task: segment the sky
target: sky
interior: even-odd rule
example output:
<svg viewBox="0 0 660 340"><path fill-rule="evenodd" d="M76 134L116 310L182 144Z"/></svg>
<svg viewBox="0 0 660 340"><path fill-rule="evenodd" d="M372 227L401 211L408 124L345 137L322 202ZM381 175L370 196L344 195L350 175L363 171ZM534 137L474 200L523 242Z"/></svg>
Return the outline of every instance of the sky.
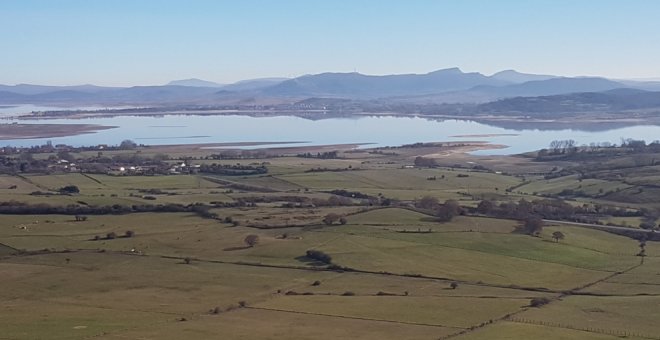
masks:
<svg viewBox="0 0 660 340"><path fill-rule="evenodd" d="M95 84L109 86L157 85L178 79L197 78L223 83L262 77L289 77L326 72L359 72L365 74L425 73L444 68L458 67L465 71L489 74L508 68L523 72L569 76L596 75L614 78L660 78L660 1L650 0L391 0L96 0L0 0L0 85L24 83L54 85Z"/></svg>

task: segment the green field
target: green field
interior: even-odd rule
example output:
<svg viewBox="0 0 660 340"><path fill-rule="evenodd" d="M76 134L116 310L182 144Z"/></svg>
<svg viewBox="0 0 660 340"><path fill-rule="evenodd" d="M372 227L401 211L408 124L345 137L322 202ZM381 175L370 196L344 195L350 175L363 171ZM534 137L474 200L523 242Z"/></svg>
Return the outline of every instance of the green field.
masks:
<svg viewBox="0 0 660 340"><path fill-rule="evenodd" d="M207 174L144 176L115 176L95 174L33 174L0 176L0 203L13 201L61 207L78 206L204 205L214 217L194 212L137 212L89 214L77 222L75 214L0 214L0 339L175 339L192 338L261 339L445 339L574 339L657 338L660 294L660 244L647 241L644 257L637 256L641 244L632 238L581 226L547 223L536 237L518 232L523 222L513 218L496 218L470 212L486 196L497 204L555 194L567 189L580 190L589 195L653 184L653 172L639 172L639 180L623 182L604 178L582 179L573 174L546 180L538 175L518 176L451 166L430 169L408 168L420 149L398 149L396 156L347 152L342 159L318 159L283 157L242 161L268 164L268 175L232 176ZM424 196L457 200L466 210L446 223L414 204ZM340 189L370 196L366 199L344 199L341 204L329 204L330 191ZM639 225L643 217L601 216L604 223ZM331 255L331 266L305 256L309 249ZM595 202L628 209L637 209L600 196ZM509 170L526 166L521 159L510 159L502 166ZM72 184L80 188L79 194L62 195L58 189ZM322 221L330 213L346 219L329 225ZM549 304L531 308L531 299L548 298ZM244 241L248 235L257 235L258 243L249 247ZM307 172L312 168L343 169L339 171ZM567 202L577 207L588 202L583 199ZM562 232L564 236L558 243L552 235ZM216 163L236 164L238 160L221 160ZM541 165L529 164L535 172Z"/></svg>

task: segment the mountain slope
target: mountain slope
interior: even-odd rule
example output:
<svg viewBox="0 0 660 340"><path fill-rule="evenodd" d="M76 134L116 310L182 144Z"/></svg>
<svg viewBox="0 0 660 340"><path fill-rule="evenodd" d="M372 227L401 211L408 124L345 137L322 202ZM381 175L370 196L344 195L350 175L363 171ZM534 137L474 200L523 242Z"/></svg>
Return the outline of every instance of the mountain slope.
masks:
<svg viewBox="0 0 660 340"><path fill-rule="evenodd" d="M165 86L177 86L198 87L221 87L225 86L225 85L209 81L199 79L195 78L190 78L192 79L177 80L171 81Z"/></svg>
<svg viewBox="0 0 660 340"><path fill-rule="evenodd" d="M240 81L223 87L222 90L227 91L239 92L242 91L252 91L261 89L279 84L290 79L291 78L260 78L258 79L253 79Z"/></svg>
<svg viewBox="0 0 660 340"><path fill-rule="evenodd" d="M271 95L298 96L319 96L357 98L375 98L395 96L427 94L468 89L475 86L482 85L498 86L508 84L508 82L487 77L479 73L464 73L457 68L434 71L426 74L414 74L373 76L356 73L327 73L304 76L285 81L277 85L264 89L264 93Z"/></svg>
<svg viewBox="0 0 660 340"><path fill-rule="evenodd" d="M515 83L522 83L532 81L539 81L546 80L554 78L558 78L556 76L548 75L542 75L522 73L518 72L514 70L505 70L496 73L490 76L492 78L508 82Z"/></svg>
<svg viewBox="0 0 660 340"><path fill-rule="evenodd" d="M192 79L169 82L176 85L152 86L139 86L124 88L102 87L90 85L72 86L45 86L24 84L11 86L0 85L0 104L53 104L82 105L94 104L113 105L201 104L206 105L230 103L234 104L279 103L293 100L297 101L309 98L339 98L355 100L378 100L406 104L481 103L505 98L549 96L572 93L599 92L621 88L648 88L655 91L657 83L621 82L595 77L568 78L520 73L512 70L499 72L489 77L476 72L466 73L456 67L423 74L406 74L377 76L354 73L326 73L304 76L292 79L276 78L252 79L228 85L222 85L198 79Z"/></svg>
<svg viewBox="0 0 660 340"><path fill-rule="evenodd" d="M617 89L609 91L599 92L573 93L569 94L549 96L529 97L520 97L504 99L489 103L483 104L479 106L479 111L490 113L520 113L524 114L551 113L557 114L571 112L606 112L647 109L660 109L660 92L652 92L630 89Z"/></svg>

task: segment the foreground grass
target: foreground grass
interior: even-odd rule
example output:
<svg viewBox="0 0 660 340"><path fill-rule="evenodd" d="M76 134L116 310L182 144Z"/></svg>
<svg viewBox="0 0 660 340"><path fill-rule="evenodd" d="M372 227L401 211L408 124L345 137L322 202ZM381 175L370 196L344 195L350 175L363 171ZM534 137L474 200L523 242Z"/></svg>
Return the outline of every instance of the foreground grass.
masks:
<svg viewBox="0 0 660 340"><path fill-rule="evenodd" d="M570 329L544 326L538 325L510 322L502 322L483 329L480 329L472 333L458 337L456 339L466 340L489 339L495 340L518 339L546 339L569 340L575 339L594 340L611 340L618 339L621 337L597 333Z"/></svg>
<svg viewBox="0 0 660 340"><path fill-rule="evenodd" d="M82 223L66 215L3 215L0 227L0 338L21 339L116 339L137 338L160 339L205 338L253 339L382 339L387 338L436 339L465 331L459 338L472 339L550 338L555 339L613 339L605 332L583 331L591 327L614 332L660 334L655 324L659 282L658 245L649 242L644 265L629 271L640 262L638 241L600 231L570 226L547 226L539 238L514 233L519 221L460 215L448 223L438 223L432 216L401 208L286 206L279 198L256 206L212 209L221 217L231 217L238 225L185 213L139 213L123 215L90 216ZM112 205L231 202L241 199L262 199L287 196L327 199L329 190L340 189L403 200L415 200L426 194L443 199L458 199L463 205L475 205L479 196L506 197L505 189L524 183L522 179L501 174L448 169L403 169L413 159L397 159L397 163L380 162L377 154L362 159L352 154L353 159L325 160L284 157L272 159L268 176L185 176L117 177L101 175L0 176L0 201L17 200L30 203ZM612 182L565 179L533 182L518 188L520 195L557 192L581 184L589 193L612 189ZM303 256L312 248L329 254L339 269L333 271ZM30 194L35 191L55 191L65 185L77 185L82 192L75 196ZM348 224L327 226L320 222L327 213L347 214ZM529 308L530 298L548 297L553 302L541 308ZM348 168L362 170L308 173L309 168ZM250 248L243 243L247 235L258 235L258 244ZM133 237L103 238L110 232L120 236L129 230L135 233ZM551 238L556 230L567 235L560 243ZM13 256L15 249L41 252ZM587 286L574 294L599 294L591 296L561 294Z"/></svg>

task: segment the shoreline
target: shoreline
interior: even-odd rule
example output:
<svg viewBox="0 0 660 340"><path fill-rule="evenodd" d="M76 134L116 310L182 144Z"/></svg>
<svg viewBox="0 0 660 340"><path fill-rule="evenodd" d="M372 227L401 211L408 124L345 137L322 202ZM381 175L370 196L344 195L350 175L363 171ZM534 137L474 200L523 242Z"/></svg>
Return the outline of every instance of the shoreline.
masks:
<svg viewBox="0 0 660 340"><path fill-rule="evenodd" d="M348 117L361 117L365 116L419 118L434 120L461 120L488 123L522 123L567 125L577 123L582 124L586 123L593 124L643 124L660 125L660 120L654 116L646 114L630 116L622 116L623 112L607 112L596 115L592 113L577 113L573 115L549 118L545 117L531 117L523 114L517 115L458 115L388 112L339 112L319 109L301 110L260 110L224 109L198 110L180 110L163 108L162 111L135 112L118 110L111 110L93 111L85 110L69 111L65 110L57 111L44 111L13 115L5 118L28 121L39 120L69 119L73 120L95 118L132 117L194 116L237 116L260 117L275 117L282 116L323 118ZM463 135L449 137L464 137Z"/></svg>
<svg viewBox="0 0 660 340"><path fill-rule="evenodd" d="M117 126L109 126L93 124L24 124L15 123L11 124L0 124L0 141L23 139L33 139L50 138L65 137L95 133L99 131L117 128Z"/></svg>
<svg viewBox="0 0 660 340"><path fill-rule="evenodd" d="M454 135L448 137L455 138L482 138L499 137L520 136L520 134L506 133L501 133L499 134L496 133L492 134L474 134Z"/></svg>
<svg viewBox="0 0 660 340"><path fill-rule="evenodd" d="M363 148L360 146L371 145L374 143L351 143L283 146L276 146L279 144L287 144L306 143L308 142L243 142L211 143L185 144L155 145L146 145L145 147L154 152L163 151L190 152L202 150L207 151L238 151L247 149L234 148L237 146L264 146L247 150L254 151L289 153L322 152L333 151L343 151L358 150L362 152L396 150L404 150L408 153L419 150L419 156L436 158L459 154L470 155L471 152L482 150L504 149L510 146L499 144L495 144L485 141L455 141L433 142L426 143L425 147L414 147L409 145L389 146L378 146Z"/></svg>

